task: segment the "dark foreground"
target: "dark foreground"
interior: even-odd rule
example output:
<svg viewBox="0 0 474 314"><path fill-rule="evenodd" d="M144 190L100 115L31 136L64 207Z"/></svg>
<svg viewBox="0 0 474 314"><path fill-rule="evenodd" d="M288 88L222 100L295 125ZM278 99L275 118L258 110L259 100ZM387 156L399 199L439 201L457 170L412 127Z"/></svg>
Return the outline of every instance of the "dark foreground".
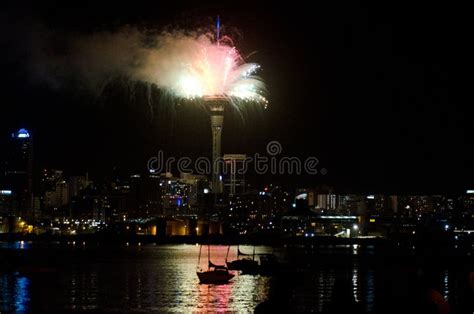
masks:
<svg viewBox="0 0 474 314"><path fill-rule="evenodd" d="M41 243L16 241L0 243L0 312L60 311L123 312L207 312L211 311L258 312L294 312L339 313L344 310L350 313L433 313L447 305L453 313L472 313L474 296L468 278L473 269L474 263L470 250L455 248L413 248L376 244L294 244L273 248L266 246L256 246L256 253L275 253L284 266L271 276L238 274L228 285L199 285L196 274L199 246L186 244L174 244L162 245L138 243L104 244L76 242ZM212 262L223 263L228 246L216 245L210 248ZM428 300L439 297L448 303L438 302L438 306ZM252 252L253 246L242 246L241 251ZM207 261L207 251L201 258L201 268ZM235 258L235 246L231 251L230 259Z"/></svg>

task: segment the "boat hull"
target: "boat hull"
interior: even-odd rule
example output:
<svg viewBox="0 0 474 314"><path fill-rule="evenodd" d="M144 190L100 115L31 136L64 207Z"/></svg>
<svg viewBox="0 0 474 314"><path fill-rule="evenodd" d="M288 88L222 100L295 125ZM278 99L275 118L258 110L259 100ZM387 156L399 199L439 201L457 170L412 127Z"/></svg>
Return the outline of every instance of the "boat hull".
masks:
<svg viewBox="0 0 474 314"><path fill-rule="evenodd" d="M236 270L249 271L254 270L258 268L258 262L253 260L243 259L239 260L235 260L230 262L228 262L226 264L229 270Z"/></svg>
<svg viewBox="0 0 474 314"><path fill-rule="evenodd" d="M229 271L214 270L210 270L212 271L197 272L197 275L199 279L200 283L209 284L220 284L229 282L229 280L233 278L234 274L227 272Z"/></svg>

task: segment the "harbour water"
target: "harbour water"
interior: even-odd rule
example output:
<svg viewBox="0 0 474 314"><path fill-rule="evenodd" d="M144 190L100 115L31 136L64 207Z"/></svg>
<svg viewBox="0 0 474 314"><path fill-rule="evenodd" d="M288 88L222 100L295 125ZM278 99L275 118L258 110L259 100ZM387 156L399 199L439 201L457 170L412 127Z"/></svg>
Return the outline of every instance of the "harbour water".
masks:
<svg viewBox="0 0 474 314"><path fill-rule="evenodd" d="M372 313L379 312L396 299L402 300L411 276L416 276L416 270L408 264L384 261L384 257L373 259L370 248L362 248L355 246L298 248L274 250L269 247L259 246L255 248L257 253L275 253L282 259L290 262L294 271L289 280L283 281L267 276L237 274L228 285L200 285L196 274L200 247L196 245L184 245L125 244L110 246L83 243L51 244L41 247L32 243L0 243L0 254L20 252L29 261L27 266L15 265L0 270L0 312L58 311L67 312L73 311L148 312L233 312L244 313L253 312L258 304L271 298L278 285L286 285L286 298L294 312L324 312L325 305L332 301L335 282L340 278L348 278L353 297L365 312ZM455 307L463 302L463 267L444 266L437 269L435 279L441 294ZM209 249L212 262L223 264L228 247L213 245ZM208 254L207 246L203 246L199 266L205 268ZM253 246L240 246L241 251L252 253ZM237 249L233 246L230 251L230 259L235 258Z"/></svg>

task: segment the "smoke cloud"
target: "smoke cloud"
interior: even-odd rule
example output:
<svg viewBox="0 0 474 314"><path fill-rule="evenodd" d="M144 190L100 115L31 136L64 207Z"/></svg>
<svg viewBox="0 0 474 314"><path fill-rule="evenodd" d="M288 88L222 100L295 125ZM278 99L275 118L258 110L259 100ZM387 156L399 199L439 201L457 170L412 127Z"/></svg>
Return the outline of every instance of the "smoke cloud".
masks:
<svg viewBox="0 0 474 314"><path fill-rule="evenodd" d="M194 43L208 39L204 36L199 37L195 34L185 34L180 32L170 33L151 33L132 27L125 27L113 32L99 32L91 34L76 34L60 32L57 33L43 29L31 36L31 57L29 61L29 67L34 81L45 82L53 88L60 88L67 84L72 83L99 94L102 89L111 80L120 77L133 81L142 81L156 84L162 87L170 86L169 73L169 68L176 63L177 58L182 58L183 51L187 51ZM161 66L164 70L157 73L157 66Z"/></svg>
<svg viewBox="0 0 474 314"><path fill-rule="evenodd" d="M262 81L254 75L259 65L245 63L229 38L225 38L216 43L212 34L205 32L160 32L145 30L127 26L113 32L99 32L88 34L57 33L43 30L33 36L30 67L34 80L45 82L55 89L71 83L100 94L105 86L112 80L122 78L129 82L144 82L148 84L154 84L178 97L191 98L209 95L224 94L238 100L249 100L267 103L263 95L264 86Z"/></svg>

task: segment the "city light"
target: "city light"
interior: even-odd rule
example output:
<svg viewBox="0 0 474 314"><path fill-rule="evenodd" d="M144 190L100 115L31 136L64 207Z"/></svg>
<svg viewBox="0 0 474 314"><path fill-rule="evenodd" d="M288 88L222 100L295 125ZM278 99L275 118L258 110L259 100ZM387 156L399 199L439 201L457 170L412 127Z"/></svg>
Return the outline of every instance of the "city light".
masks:
<svg viewBox="0 0 474 314"><path fill-rule="evenodd" d="M323 215L325 216L320 216L321 219L356 219L358 218L357 216L353 216L337 215L338 216L332 215Z"/></svg>
<svg viewBox="0 0 474 314"><path fill-rule="evenodd" d="M19 130L16 135L17 138L29 138L30 136L29 132L25 129L23 129L23 128Z"/></svg>

